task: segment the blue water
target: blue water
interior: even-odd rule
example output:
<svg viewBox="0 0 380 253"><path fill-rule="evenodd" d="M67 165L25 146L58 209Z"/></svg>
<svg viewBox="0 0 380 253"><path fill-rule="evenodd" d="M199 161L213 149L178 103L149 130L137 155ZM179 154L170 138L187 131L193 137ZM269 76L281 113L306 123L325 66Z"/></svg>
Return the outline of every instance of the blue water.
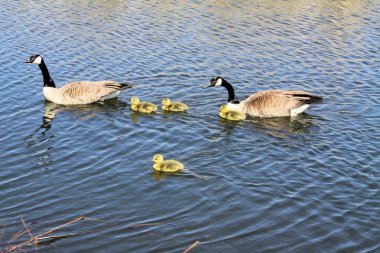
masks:
<svg viewBox="0 0 380 253"><path fill-rule="evenodd" d="M11 237L23 226L19 219L21 214L34 236L83 215L98 221L82 221L58 231L54 235L81 233L37 247L40 252L182 252L197 240L201 242L192 252L380 252L380 127L380 91L380 25L379 20L380 4L375 1L353 0L234 1L213 0L209 1L65 1L0 1L1 57L0 89L3 97L0 101L0 249L29 239L28 234L12 242ZM238 124L219 119L218 108L228 99L224 88L201 89L213 75L221 75L234 85L238 98L243 99L255 91L270 89L300 89L324 97L324 102L310 107L307 112L296 119L250 119ZM43 56L57 86L76 80L112 80L133 82L135 86L114 100L101 104L67 107L45 102L42 93L42 76L37 66L23 63L26 58L37 53ZM132 112L129 101L132 95L159 105L164 96L187 103L191 109L185 113L143 115ZM181 160L187 171L172 175L153 173L151 159L155 153L162 153L166 158ZM23 249L34 253L35 248L30 246Z"/></svg>

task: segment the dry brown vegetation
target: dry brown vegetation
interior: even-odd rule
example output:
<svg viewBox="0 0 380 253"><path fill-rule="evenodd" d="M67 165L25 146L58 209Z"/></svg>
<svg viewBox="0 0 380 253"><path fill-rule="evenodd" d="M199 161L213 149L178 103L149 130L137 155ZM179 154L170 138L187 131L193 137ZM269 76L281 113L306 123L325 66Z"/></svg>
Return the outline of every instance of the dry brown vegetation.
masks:
<svg viewBox="0 0 380 253"><path fill-rule="evenodd" d="M86 233L90 232L80 232L54 234L54 233L58 233L64 228L66 228L73 224L84 220L95 221L102 221L100 220L94 219L83 216L78 217L48 230L44 232L33 235L31 228L27 224L22 216L18 216L22 225L22 228L12 235L8 242L8 245L4 249L0 249L0 253L23 252L31 251L33 247L34 252L38 252L39 245L46 245L52 242L57 240L74 236ZM146 226L159 225L158 223L141 223L129 226L129 228L135 228L142 227ZM196 241L181 253L188 253L200 244L200 242Z"/></svg>

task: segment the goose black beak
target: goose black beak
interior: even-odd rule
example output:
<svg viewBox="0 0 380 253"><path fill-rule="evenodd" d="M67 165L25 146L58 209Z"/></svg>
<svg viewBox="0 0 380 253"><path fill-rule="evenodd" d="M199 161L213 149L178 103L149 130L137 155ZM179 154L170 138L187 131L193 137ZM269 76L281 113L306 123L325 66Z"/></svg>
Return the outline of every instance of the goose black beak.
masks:
<svg viewBox="0 0 380 253"><path fill-rule="evenodd" d="M30 57L26 59L24 63L32 63L32 61L31 57Z"/></svg>
<svg viewBox="0 0 380 253"><path fill-rule="evenodd" d="M213 85L209 82L208 84L203 87L203 89L207 88Z"/></svg>

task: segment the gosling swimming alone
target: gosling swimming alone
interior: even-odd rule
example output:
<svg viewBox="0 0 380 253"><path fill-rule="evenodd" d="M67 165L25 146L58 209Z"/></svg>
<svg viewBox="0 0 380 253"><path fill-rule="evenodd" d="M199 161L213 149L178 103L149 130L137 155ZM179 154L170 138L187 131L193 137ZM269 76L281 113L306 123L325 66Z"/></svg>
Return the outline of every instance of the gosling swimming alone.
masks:
<svg viewBox="0 0 380 253"><path fill-rule="evenodd" d="M242 101L236 100L234 90L231 84L221 77L217 76L210 79L209 83L204 88L215 86L222 86L226 88L229 96L227 106L229 110L238 111L252 116L261 117L294 117L305 111L309 106L310 104L320 102L323 100L321 96L316 96L304 91L290 90L267 90L254 93L246 99Z"/></svg>
<svg viewBox="0 0 380 253"><path fill-rule="evenodd" d="M154 163L153 168L157 171L169 173L176 172L182 170L183 170L184 166L183 164L175 160L164 160L163 155L159 154L155 154L157 155L154 155L152 160Z"/></svg>
<svg viewBox="0 0 380 253"><path fill-rule="evenodd" d="M119 83L111 80L99 81L78 81L65 84L61 87L57 88L53 80L50 75L42 56L35 54L29 57L24 63L28 63L37 64L42 72L44 85L43 92L45 99L54 103L64 105L75 105L88 104L96 102L101 102L105 100L115 98L120 92L123 89L132 87L132 85L127 83Z"/></svg>
<svg viewBox="0 0 380 253"><path fill-rule="evenodd" d="M220 117L224 118L228 120L235 121L240 121L246 119L246 117L244 113L237 111L233 111L228 109L227 105L222 105L220 108L220 114L219 112Z"/></svg>
<svg viewBox="0 0 380 253"><path fill-rule="evenodd" d="M133 111L137 111L138 112L150 114L155 112L157 111L157 107L155 104L148 102L140 102L139 98L135 96L131 98L131 104L132 102L131 108Z"/></svg>
<svg viewBox="0 0 380 253"><path fill-rule="evenodd" d="M164 98L162 101L162 110L166 111L177 112L183 112L187 110L188 110L188 106L185 104L181 102L173 102L168 98Z"/></svg>

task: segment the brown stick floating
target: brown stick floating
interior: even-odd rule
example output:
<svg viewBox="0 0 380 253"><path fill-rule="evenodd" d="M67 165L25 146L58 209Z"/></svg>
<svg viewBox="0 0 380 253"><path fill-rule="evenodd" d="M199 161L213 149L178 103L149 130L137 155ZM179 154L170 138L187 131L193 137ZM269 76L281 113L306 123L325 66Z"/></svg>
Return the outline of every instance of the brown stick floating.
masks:
<svg viewBox="0 0 380 253"><path fill-rule="evenodd" d="M186 253L190 252L193 248L197 247L200 243L200 241L197 241L195 242L191 245L184 251L181 253Z"/></svg>

